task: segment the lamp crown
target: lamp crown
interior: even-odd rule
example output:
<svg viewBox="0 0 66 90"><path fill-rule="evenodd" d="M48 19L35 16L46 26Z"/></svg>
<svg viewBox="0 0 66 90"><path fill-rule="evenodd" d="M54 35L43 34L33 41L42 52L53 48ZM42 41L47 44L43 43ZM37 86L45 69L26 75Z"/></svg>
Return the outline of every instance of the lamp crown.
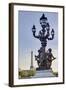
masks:
<svg viewBox="0 0 66 90"><path fill-rule="evenodd" d="M47 16L46 18L44 13L43 13L40 19L40 20L45 19L43 20L47 20Z"/></svg>

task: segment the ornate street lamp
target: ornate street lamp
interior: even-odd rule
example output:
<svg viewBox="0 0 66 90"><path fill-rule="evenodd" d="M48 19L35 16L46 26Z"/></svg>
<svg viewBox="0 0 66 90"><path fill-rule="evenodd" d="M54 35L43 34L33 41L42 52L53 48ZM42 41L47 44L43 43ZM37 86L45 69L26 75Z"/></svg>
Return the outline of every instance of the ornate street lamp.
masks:
<svg viewBox="0 0 66 90"><path fill-rule="evenodd" d="M39 51L38 49L39 53L38 51L39 55L37 56L35 56L38 63L38 61L39 61L40 64L37 64L40 66L38 67L45 68L46 68L45 64L47 63L45 62L44 62L46 57L46 53L45 49L47 45L47 40L53 40L54 38L54 29L51 30L51 33L50 32L50 27L47 17L46 18L44 14L42 14L42 16L40 18L40 24L42 28L42 30L40 30L38 35L36 35L36 28L34 24L32 28L33 35L34 37L39 39L41 43L41 47ZM50 35L50 33L51 34L51 38ZM38 60L38 59L39 59L39 60Z"/></svg>

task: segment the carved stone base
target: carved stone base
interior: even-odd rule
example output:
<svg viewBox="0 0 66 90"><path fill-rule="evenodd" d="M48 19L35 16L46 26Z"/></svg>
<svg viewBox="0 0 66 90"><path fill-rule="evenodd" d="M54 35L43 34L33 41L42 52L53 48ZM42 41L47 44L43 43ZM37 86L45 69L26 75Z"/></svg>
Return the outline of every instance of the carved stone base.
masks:
<svg viewBox="0 0 66 90"><path fill-rule="evenodd" d="M37 70L46 70L51 68L51 63L53 63L48 61L48 60L43 61L41 64L40 64L38 68L35 69Z"/></svg>

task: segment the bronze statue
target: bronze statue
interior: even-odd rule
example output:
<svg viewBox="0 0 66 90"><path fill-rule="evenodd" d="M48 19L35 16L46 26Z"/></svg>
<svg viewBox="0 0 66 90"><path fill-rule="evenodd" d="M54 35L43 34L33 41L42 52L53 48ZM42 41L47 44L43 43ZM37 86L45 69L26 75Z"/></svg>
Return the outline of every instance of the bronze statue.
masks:
<svg viewBox="0 0 66 90"><path fill-rule="evenodd" d="M33 25L32 32L33 32L33 36L38 39L39 39L41 43L41 47L38 51L38 55L36 56L35 54L35 60L37 60L37 63L39 67L37 69L41 70L40 69L42 70L43 69L50 69L52 61L53 60L55 59L52 53L51 54L52 50L50 47L48 50L48 54L46 51L47 41L49 40L53 40L54 38L54 29L51 30L51 37L50 34L50 25L49 25L47 17L45 17L45 13L44 15L43 13L40 19L40 23L42 28L42 30L40 30L38 35L36 35L36 30L35 25Z"/></svg>
<svg viewBox="0 0 66 90"><path fill-rule="evenodd" d="M52 62L55 58L56 59L53 55L52 53L52 49L50 48L49 47L48 52L43 53L42 49L43 50L41 47L39 51L38 49L38 53L40 53L36 56L35 54L35 60L37 60L37 63L40 68L43 67L41 68L50 69L51 67Z"/></svg>

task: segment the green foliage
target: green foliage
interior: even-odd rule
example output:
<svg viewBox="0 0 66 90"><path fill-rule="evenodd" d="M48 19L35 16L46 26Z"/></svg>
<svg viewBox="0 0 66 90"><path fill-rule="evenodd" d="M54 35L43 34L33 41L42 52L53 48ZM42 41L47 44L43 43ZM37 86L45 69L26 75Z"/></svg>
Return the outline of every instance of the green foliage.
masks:
<svg viewBox="0 0 66 90"><path fill-rule="evenodd" d="M57 78L58 76L58 72L53 72L53 73Z"/></svg>
<svg viewBox="0 0 66 90"><path fill-rule="evenodd" d="M35 75L36 71L35 69L30 69L32 70L25 70L19 71L19 76L22 78L30 77Z"/></svg>

